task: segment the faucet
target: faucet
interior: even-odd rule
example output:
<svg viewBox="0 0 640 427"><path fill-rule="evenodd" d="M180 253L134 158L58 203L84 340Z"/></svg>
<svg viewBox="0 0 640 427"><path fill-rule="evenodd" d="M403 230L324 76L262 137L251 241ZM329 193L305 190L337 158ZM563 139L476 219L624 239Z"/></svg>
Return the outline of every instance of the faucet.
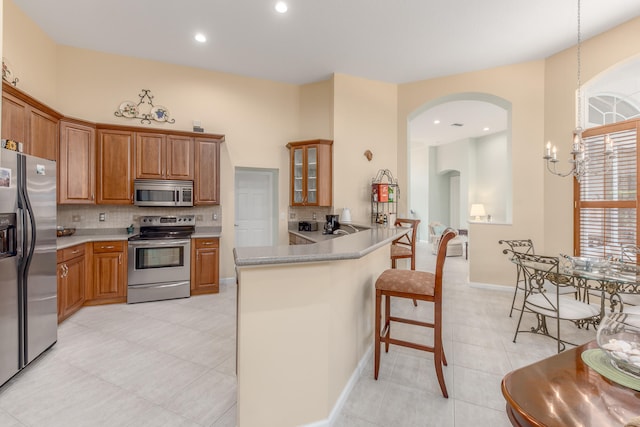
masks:
<svg viewBox="0 0 640 427"><path fill-rule="evenodd" d="M354 226L350 224L348 224L342 223L341 226L346 226L350 227L355 231L353 232L358 232L359 230Z"/></svg>
<svg viewBox="0 0 640 427"><path fill-rule="evenodd" d="M333 234L336 235L342 234L349 235L350 233L342 229L337 229L333 231Z"/></svg>

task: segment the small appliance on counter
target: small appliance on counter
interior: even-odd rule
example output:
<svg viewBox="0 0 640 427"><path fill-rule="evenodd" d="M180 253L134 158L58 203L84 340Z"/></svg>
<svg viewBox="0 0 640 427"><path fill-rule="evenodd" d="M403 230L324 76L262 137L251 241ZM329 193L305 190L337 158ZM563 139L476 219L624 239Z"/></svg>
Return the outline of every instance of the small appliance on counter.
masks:
<svg viewBox="0 0 640 427"><path fill-rule="evenodd" d="M315 221L300 221L298 224L298 231L304 231L309 232L318 230L318 223Z"/></svg>
<svg viewBox="0 0 640 427"><path fill-rule="evenodd" d="M342 223L351 223L351 215L350 208L346 207L344 207L342 213Z"/></svg>
<svg viewBox="0 0 640 427"><path fill-rule="evenodd" d="M340 225L338 221L339 217L339 215L326 215L326 221L323 234L333 234L334 231L339 229Z"/></svg>

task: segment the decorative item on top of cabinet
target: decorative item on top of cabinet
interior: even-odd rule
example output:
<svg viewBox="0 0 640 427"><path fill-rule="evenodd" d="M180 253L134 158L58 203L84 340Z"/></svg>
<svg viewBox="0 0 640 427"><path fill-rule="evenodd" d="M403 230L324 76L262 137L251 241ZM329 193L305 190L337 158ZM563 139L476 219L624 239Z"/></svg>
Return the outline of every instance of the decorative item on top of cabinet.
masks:
<svg viewBox="0 0 640 427"><path fill-rule="evenodd" d="M127 241L100 241L91 243L91 269L92 283L87 288L87 293L85 305L93 305L113 303L122 303L126 302L127 281Z"/></svg>
<svg viewBox="0 0 640 427"><path fill-rule="evenodd" d="M62 119L60 123L60 144L58 152L58 204L95 204L95 125L85 122L69 119Z"/></svg>
<svg viewBox="0 0 640 427"><path fill-rule="evenodd" d="M219 238L198 238L193 240L191 259L191 295L195 295L209 293L219 293Z"/></svg>
<svg viewBox="0 0 640 427"><path fill-rule="evenodd" d="M58 324L80 309L85 301L86 272L85 255L85 243L56 251L57 253L57 266L58 308Z"/></svg>
<svg viewBox="0 0 640 427"><path fill-rule="evenodd" d="M142 92L138 95L140 99L139 102L127 101L122 102L119 107L114 113L115 117L119 117L135 119L140 119L142 124L146 123L149 124L153 121L170 123L171 124L175 123L175 119L170 118L169 110L165 107L160 105L154 105L153 102L154 97L149 89L142 89Z"/></svg>
<svg viewBox="0 0 640 427"><path fill-rule="evenodd" d="M315 139L288 143L287 147L290 151L290 206L332 206L332 140Z"/></svg>
<svg viewBox="0 0 640 427"><path fill-rule="evenodd" d="M374 223L394 225L397 211L398 200L400 196L400 190L396 180L388 169L380 169L371 184L371 205L372 207L371 222Z"/></svg>
<svg viewBox="0 0 640 427"><path fill-rule="evenodd" d="M2 86L2 114L1 139L8 139L23 143L23 153L55 161L57 157L58 141L58 122L63 116L59 113L29 96L4 80Z"/></svg>
<svg viewBox="0 0 640 427"><path fill-rule="evenodd" d="M134 133L130 131L105 128L98 128L96 163L97 193L97 204L109 204L113 205L133 203L133 188L132 165L134 138Z"/></svg>
<svg viewBox="0 0 640 427"><path fill-rule="evenodd" d="M192 137L169 134L136 132L136 178L147 179L190 180L194 180L194 141Z"/></svg>
<svg viewBox="0 0 640 427"><path fill-rule="evenodd" d="M224 136L221 135L217 138L210 138L195 137L195 169L194 190L195 194L194 201L194 205L216 205L220 204L220 145L224 140Z"/></svg>

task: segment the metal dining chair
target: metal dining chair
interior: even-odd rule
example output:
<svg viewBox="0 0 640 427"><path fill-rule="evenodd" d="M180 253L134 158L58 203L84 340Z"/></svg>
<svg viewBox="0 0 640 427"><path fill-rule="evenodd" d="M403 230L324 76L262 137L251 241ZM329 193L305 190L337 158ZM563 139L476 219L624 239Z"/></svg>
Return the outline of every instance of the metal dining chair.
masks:
<svg viewBox="0 0 640 427"><path fill-rule="evenodd" d="M498 244L504 244L508 246L511 251L528 254L535 254L534 246L531 239L522 239L518 240L499 240ZM509 317L512 317L518 291L524 291L525 287L524 280L524 276L520 266L516 262L516 282L510 310ZM506 254L507 250L502 251ZM515 310L519 310L516 307Z"/></svg>
<svg viewBox="0 0 640 427"><path fill-rule="evenodd" d="M553 338L557 341L557 347L558 353L565 349L565 344L576 345L561 338L560 320L570 320L578 326L591 325L595 327L601 316L601 306L581 301L567 294L578 294L581 281L577 280L574 276L559 273L559 261L557 257L527 254L505 249L512 257L513 262L520 267L523 278L524 288L524 298L513 340L514 344L519 333L524 332L541 334ZM524 313L531 313L535 315L537 320L537 326L520 329ZM555 336L549 331L547 318L555 319L556 327Z"/></svg>

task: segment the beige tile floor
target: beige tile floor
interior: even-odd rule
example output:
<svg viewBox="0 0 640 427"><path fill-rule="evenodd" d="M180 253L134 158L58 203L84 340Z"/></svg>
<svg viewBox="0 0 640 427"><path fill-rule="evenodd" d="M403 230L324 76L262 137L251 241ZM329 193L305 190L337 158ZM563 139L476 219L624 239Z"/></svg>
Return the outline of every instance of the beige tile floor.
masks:
<svg viewBox="0 0 640 427"><path fill-rule="evenodd" d="M235 426L236 394L235 365L235 286L221 286L221 294L145 304L86 307L60 325L58 344L0 390L0 426L22 427L165 426ZM444 343L449 365L444 369L450 399L441 396L435 375L432 354L392 346L388 354L383 354L379 379L373 381L373 361L369 361L338 416L335 427L375 426L509 426L500 389L500 380L507 372L555 353L555 341L541 336L521 333L516 344L512 342L517 317L508 318L512 292L470 287L467 283L467 262L461 257L450 257L445 266L444 317ZM414 308L411 301L394 301L391 311L428 320L431 307L425 302ZM595 337L594 330L578 330L571 324L562 325L562 334L579 344ZM396 336L426 341L425 335L410 325L393 325ZM422 244L419 249L418 269L433 270L434 258ZM524 324L533 326L533 316L524 316ZM504 268L512 268L506 260Z"/></svg>

